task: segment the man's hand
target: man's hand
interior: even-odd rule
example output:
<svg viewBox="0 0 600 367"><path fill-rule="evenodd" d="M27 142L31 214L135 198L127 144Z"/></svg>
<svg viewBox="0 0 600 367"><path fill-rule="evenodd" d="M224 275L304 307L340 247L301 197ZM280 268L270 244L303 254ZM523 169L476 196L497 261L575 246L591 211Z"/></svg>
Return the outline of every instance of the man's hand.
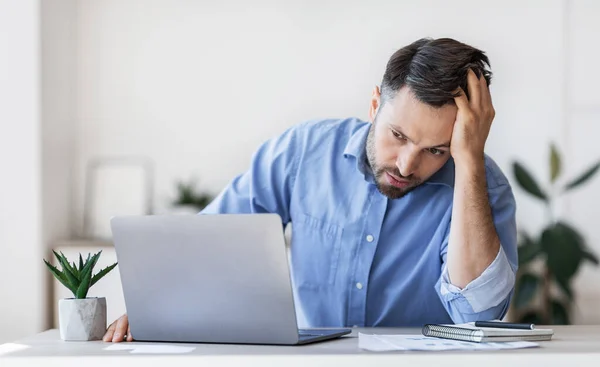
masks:
<svg viewBox="0 0 600 367"><path fill-rule="evenodd" d="M461 93L455 100L458 110L451 140L450 151L452 156L457 163L467 162L468 163L482 161L484 156L484 147L495 115L495 111L492 104L490 92L483 74L479 80L475 74L470 68L468 74L468 88L470 99L467 98L463 90L459 88Z"/></svg>
<svg viewBox="0 0 600 367"><path fill-rule="evenodd" d="M112 323L108 328L103 338L103 341L108 342L120 342L125 341L129 342L134 341L130 331L127 314L125 314Z"/></svg>

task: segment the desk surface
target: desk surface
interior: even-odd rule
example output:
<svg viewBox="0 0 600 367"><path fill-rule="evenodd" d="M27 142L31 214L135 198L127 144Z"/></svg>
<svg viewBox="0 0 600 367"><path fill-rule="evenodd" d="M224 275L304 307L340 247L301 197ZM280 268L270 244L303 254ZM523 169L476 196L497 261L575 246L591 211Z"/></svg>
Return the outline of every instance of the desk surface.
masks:
<svg viewBox="0 0 600 367"><path fill-rule="evenodd" d="M555 333L552 341L540 342L541 347L521 350L459 352L455 351L439 352L408 352L374 353L358 349L358 332L378 334L420 334L420 329L376 328L356 328L351 335L334 340L302 346L277 346L174 343L169 345L196 347L191 353L174 355L156 354L132 354L128 351L107 351L103 349L112 344L98 341L90 342L65 342L60 339L58 330L51 330L7 344L0 345L1 366L26 365L35 361L40 362L40 357L44 357L44 365L69 366L69 365L108 366L116 361L125 362L129 366L142 366L146 363L161 360L161 364L173 361L179 366L220 365L238 364L262 366L287 366L328 365L363 366L367 363L377 363L377 366L421 365L425 363L443 362L445 366L462 366L466 363L485 363L486 367L496 366L511 367L523 365L530 367L533 362L542 362L546 365L582 364L597 365L600 354L600 326L553 326ZM6 351L22 344L29 348L10 352Z"/></svg>

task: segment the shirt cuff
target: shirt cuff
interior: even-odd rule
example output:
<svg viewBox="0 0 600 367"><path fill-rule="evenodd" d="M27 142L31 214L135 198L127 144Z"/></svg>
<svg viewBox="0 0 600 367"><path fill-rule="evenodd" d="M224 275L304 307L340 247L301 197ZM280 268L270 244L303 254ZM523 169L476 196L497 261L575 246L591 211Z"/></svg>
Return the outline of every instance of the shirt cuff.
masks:
<svg viewBox="0 0 600 367"><path fill-rule="evenodd" d="M479 277L473 280L462 289L450 283L447 267L444 263L440 284L440 294L446 298L454 298L462 295L470 305L473 312L478 313L498 305L506 299L514 287L515 279L515 274L501 245L499 251L494 260Z"/></svg>

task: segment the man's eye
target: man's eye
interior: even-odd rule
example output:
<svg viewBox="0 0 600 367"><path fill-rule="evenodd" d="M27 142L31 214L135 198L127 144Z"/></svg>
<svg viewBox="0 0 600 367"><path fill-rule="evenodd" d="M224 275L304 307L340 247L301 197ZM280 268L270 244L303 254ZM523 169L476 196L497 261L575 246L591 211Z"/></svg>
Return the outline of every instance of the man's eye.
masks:
<svg viewBox="0 0 600 367"><path fill-rule="evenodd" d="M428 150L431 154L436 155L442 155L446 152L445 151L435 148L429 148Z"/></svg>
<svg viewBox="0 0 600 367"><path fill-rule="evenodd" d="M399 138L397 139L405 140L404 136L403 136L399 133L393 130L391 130L392 133L394 137Z"/></svg>

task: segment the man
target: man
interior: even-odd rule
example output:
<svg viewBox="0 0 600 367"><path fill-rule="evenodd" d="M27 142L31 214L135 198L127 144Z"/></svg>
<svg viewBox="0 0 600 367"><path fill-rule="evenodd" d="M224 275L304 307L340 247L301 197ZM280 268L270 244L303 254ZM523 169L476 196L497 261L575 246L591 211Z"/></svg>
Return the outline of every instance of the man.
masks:
<svg viewBox="0 0 600 367"><path fill-rule="evenodd" d="M303 310L309 327L352 326L420 326L425 323L447 323L502 318L507 311L517 268L515 202L509 182L494 162L484 154L484 146L495 114L488 87L491 77L488 58L482 51L451 39L421 39L397 51L388 62L381 86L374 88L369 109L369 123L356 119L313 121L298 125L262 145L254 156L249 170L236 178L202 213L278 213L284 224L292 223L291 263L296 300ZM127 317L123 316L109 327L104 340L122 341L127 328Z"/></svg>

